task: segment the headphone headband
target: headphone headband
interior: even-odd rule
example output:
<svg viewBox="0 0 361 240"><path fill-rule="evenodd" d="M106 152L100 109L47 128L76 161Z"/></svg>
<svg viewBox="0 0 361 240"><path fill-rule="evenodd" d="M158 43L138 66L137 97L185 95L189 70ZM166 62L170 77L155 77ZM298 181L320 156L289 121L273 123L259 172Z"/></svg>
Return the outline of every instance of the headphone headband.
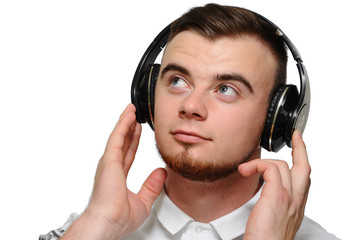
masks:
<svg viewBox="0 0 361 240"><path fill-rule="evenodd" d="M302 133L304 131L307 121L310 108L310 86L307 72L300 54L296 47L277 25L258 13L251 11L259 18L270 24L276 29L293 56L299 73L300 83L300 92L298 93L297 89L294 85L290 85L290 90L283 88L277 90L271 102L261 141L261 145L267 150L276 152L286 144L291 147L292 134L295 129L299 129ZM162 30L151 43L143 55L139 63L134 76L131 89L131 100L137 109L136 114L136 118L138 122L143 123L147 122L153 130L153 112L154 102L150 99L154 99L154 95L155 83L159 73L151 73L149 77L148 71L155 72L153 66L156 59L167 43L170 33L172 22ZM156 69L159 71L159 65ZM151 75L156 74L156 77Z"/></svg>

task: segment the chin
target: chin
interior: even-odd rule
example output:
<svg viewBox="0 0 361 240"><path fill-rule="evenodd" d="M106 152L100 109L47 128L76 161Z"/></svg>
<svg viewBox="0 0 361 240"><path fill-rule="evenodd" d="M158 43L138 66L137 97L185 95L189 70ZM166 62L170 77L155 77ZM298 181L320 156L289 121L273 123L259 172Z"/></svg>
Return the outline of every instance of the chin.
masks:
<svg viewBox="0 0 361 240"><path fill-rule="evenodd" d="M158 148L158 152L159 152L164 162L166 163L167 167L183 177L192 181L205 182L214 182L225 178L233 174L238 171L238 166L242 163L248 159L248 157L239 159L233 162L227 163L218 159L212 159L202 160L194 156L196 155L192 153L192 146L183 146L183 150L175 154L171 154L161 150L163 149Z"/></svg>

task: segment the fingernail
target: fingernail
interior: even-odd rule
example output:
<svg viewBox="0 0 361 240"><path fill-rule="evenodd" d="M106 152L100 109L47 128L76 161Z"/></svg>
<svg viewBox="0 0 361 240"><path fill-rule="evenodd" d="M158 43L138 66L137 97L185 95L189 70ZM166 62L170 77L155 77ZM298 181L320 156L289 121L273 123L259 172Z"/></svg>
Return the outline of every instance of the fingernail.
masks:
<svg viewBox="0 0 361 240"><path fill-rule="evenodd" d="M302 140L303 139L303 135L301 131L299 129L298 132L299 136Z"/></svg>
<svg viewBox="0 0 361 240"><path fill-rule="evenodd" d="M294 134L298 135L302 140L302 132L300 130L296 129L294 133Z"/></svg>
<svg viewBox="0 0 361 240"><path fill-rule="evenodd" d="M247 163L243 163L239 165L238 168L239 172L242 168L243 170L247 165Z"/></svg>

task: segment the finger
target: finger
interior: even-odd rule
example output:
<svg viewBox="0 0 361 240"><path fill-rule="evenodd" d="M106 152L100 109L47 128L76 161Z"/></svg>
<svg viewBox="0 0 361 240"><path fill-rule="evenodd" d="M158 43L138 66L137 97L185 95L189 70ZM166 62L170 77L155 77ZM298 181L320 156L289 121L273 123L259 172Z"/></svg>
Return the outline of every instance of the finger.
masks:
<svg viewBox="0 0 361 240"><path fill-rule="evenodd" d="M121 133L124 135L126 135L131 127L131 123L132 125L134 122L133 118L135 118L135 109L134 105L130 104L129 103L120 116L108 140L107 146L111 145L113 142L116 143L118 142L113 140L119 139L118 138L119 133ZM124 124L127 124L128 126L124 128Z"/></svg>
<svg viewBox="0 0 361 240"><path fill-rule="evenodd" d="M141 126L139 123L137 123L133 134L132 139L126 154L124 162L124 171L126 176L127 176L130 168L133 163L139 144L139 142L141 134L142 127Z"/></svg>
<svg viewBox="0 0 361 240"><path fill-rule="evenodd" d="M259 174L263 175L263 178L266 183L270 184L275 188L283 187L281 175L280 171L277 165L278 164L272 163L274 162L267 161L260 159L256 159L249 162L240 165L238 169L242 176L247 177L251 176L258 173Z"/></svg>
<svg viewBox="0 0 361 240"><path fill-rule="evenodd" d="M293 134L292 141L292 145L293 151L292 149L293 166L291 170L291 175L293 188L296 193L303 195L307 190L309 186L310 182L310 177L311 169L308 158L305 144L302 139L302 135L300 131L296 130Z"/></svg>
<svg viewBox="0 0 361 240"><path fill-rule="evenodd" d="M111 160L120 161L118 160L124 161L123 154L124 147L129 145L128 140L130 142L129 135L132 135L132 129L134 129L134 125L136 122L135 112L135 108L133 105L129 104L122 114L117 123L109 138L104 155L107 156L103 159Z"/></svg>
<svg viewBox="0 0 361 240"><path fill-rule="evenodd" d="M306 188L306 192L305 190L302 203L302 213L304 213L306 205L307 199L308 199L308 195L311 184L311 180L310 180Z"/></svg>
<svg viewBox="0 0 361 240"><path fill-rule="evenodd" d="M123 155L124 157L128 151L130 145L133 138L137 122L135 120L130 126L127 133L124 137L123 145L122 149Z"/></svg>
<svg viewBox="0 0 361 240"><path fill-rule="evenodd" d="M122 120L124 117L124 116L130 112L135 112L135 106L133 104L129 103L124 110L120 116L118 120L118 122Z"/></svg>
<svg viewBox="0 0 361 240"><path fill-rule="evenodd" d="M289 165L288 164L287 162L280 160L265 160L265 161L273 163L277 165L279 169L282 181L282 184L289 194L292 194L292 182Z"/></svg>
<svg viewBox="0 0 361 240"><path fill-rule="evenodd" d="M154 170L145 181L137 195L142 199L147 209L148 215L154 202L157 197L158 197L162 190L166 179L167 174L166 170L162 168L157 168L159 169Z"/></svg>

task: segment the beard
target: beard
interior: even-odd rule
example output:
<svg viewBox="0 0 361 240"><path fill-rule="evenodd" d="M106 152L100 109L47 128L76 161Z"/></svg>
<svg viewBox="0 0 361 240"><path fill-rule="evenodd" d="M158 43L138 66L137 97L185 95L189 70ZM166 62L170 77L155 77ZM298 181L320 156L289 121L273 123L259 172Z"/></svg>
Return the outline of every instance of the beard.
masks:
<svg viewBox="0 0 361 240"><path fill-rule="evenodd" d="M211 161L202 161L195 159L189 154L189 150L191 146L187 144L183 144L183 149L181 152L174 155L167 155L157 147L158 151L166 165L175 172L179 174L183 177L188 179L192 181L207 182L214 182L221 179L229 176L238 171L238 166L243 163L248 161L253 152L252 151L244 157L239 159L240 160L230 163L226 163L220 159L218 159Z"/></svg>

